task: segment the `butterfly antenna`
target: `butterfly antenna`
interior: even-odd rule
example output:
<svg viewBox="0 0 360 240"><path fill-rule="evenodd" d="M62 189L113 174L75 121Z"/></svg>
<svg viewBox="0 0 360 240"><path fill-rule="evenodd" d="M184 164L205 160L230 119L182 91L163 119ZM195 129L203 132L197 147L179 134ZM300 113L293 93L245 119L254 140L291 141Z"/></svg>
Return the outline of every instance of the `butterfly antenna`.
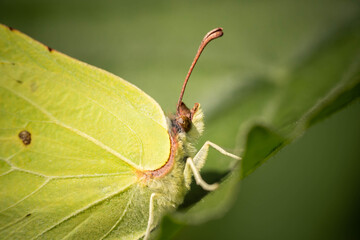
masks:
<svg viewBox="0 0 360 240"><path fill-rule="evenodd" d="M179 114L179 109L182 102L182 100L185 90L188 80L192 72L192 71L196 64L202 52L208 43L214 39L221 37L223 34L223 29L221 28L216 28L207 33L204 37L200 45L196 55L191 65L184 82L178 102L177 107L177 111Z"/></svg>

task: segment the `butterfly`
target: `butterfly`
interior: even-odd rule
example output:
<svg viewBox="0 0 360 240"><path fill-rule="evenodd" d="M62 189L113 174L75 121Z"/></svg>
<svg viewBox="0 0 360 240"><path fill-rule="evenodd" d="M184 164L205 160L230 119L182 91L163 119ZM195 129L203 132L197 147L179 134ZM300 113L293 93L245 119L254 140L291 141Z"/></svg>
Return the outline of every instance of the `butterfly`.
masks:
<svg viewBox="0 0 360 240"><path fill-rule="evenodd" d="M223 154L236 159L240 158L207 141L197 152L194 145L204 130L203 113L200 104L196 103L190 110L182 101L188 79L202 51L210 41L223 35L222 28L216 28L205 35L185 80L176 109L176 113L167 118L158 103L134 85L105 71L71 58L36 41L16 30L0 24L0 142L0 239L114 239L148 239L152 231L159 223L164 214L177 208L183 201L185 195L189 190L193 175L197 184L209 191L217 189L217 184L207 184L199 173L205 162L208 150L211 146Z"/></svg>

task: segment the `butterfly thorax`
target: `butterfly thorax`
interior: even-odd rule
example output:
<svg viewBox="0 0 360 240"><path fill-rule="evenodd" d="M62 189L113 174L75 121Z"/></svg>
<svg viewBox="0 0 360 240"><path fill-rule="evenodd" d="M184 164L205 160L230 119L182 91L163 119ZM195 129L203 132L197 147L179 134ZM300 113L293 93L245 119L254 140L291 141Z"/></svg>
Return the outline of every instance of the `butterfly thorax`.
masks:
<svg viewBox="0 0 360 240"><path fill-rule="evenodd" d="M171 144L170 154L168 159L164 165L158 169L154 170L142 171L138 173L138 177L146 181L152 179L161 178L168 174L172 169L179 156L183 156L182 157L184 161L187 157L192 157L196 150L194 147L194 145L203 132L204 125L203 120L203 114L199 104L197 102L191 110L182 102L176 114L172 115L168 118L168 131Z"/></svg>
<svg viewBox="0 0 360 240"><path fill-rule="evenodd" d="M177 206L182 203L185 195L189 188L191 180L191 174L187 174L185 170L185 162L188 157L193 157L196 151L194 145L203 132L204 125L203 120L203 113L199 104L195 104L194 108L186 110L187 107L183 104L181 112L183 114L177 114L168 118L169 134L171 141L171 152L168 160L166 164L157 170L143 172L143 176L142 180L146 189L164 196L164 199L158 198L158 204L168 209Z"/></svg>

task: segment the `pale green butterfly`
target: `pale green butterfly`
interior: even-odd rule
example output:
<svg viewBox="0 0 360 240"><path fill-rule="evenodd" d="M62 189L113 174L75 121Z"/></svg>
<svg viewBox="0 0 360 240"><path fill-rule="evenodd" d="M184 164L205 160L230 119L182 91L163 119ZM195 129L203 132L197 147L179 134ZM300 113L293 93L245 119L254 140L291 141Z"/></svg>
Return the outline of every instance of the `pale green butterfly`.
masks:
<svg viewBox="0 0 360 240"><path fill-rule="evenodd" d="M199 56L207 43L223 34L221 27L213 30L205 35L185 80L175 115L167 119L157 102L133 85L114 75L71 58L43 45L14 29L0 24L0 185L0 239L130 239L149 238L151 232L158 224L162 216L181 204L190 185L193 174L197 184L208 190L214 190L218 184L208 185L198 173L203 166L210 146L230 157L240 159L208 141L197 153L193 145L203 131L203 113L198 103L190 111L182 101L186 84Z"/></svg>

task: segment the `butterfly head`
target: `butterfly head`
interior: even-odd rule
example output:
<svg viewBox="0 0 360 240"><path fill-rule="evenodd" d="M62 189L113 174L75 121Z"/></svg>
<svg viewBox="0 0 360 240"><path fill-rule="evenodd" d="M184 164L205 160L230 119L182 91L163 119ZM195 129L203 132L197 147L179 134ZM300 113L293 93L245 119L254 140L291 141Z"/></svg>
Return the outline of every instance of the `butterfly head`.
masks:
<svg viewBox="0 0 360 240"><path fill-rule="evenodd" d="M180 134L184 134L191 138L195 139L199 138L203 131L204 126L203 119L203 113L201 107L199 103L195 103L192 109L190 109L184 104L186 103L181 102L181 104L176 114L170 117L172 127L173 131L176 135Z"/></svg>
<svg viewBox="0 0 360 240"><path fill-rule="evenodd" d="M197 102L191 110L185 105L182 101L178 109L175 119L175 124L183 130L181 131L188 132L189 132L192 126L192 119L194 115L198 109L199 108L199 104Z"/></svg>

